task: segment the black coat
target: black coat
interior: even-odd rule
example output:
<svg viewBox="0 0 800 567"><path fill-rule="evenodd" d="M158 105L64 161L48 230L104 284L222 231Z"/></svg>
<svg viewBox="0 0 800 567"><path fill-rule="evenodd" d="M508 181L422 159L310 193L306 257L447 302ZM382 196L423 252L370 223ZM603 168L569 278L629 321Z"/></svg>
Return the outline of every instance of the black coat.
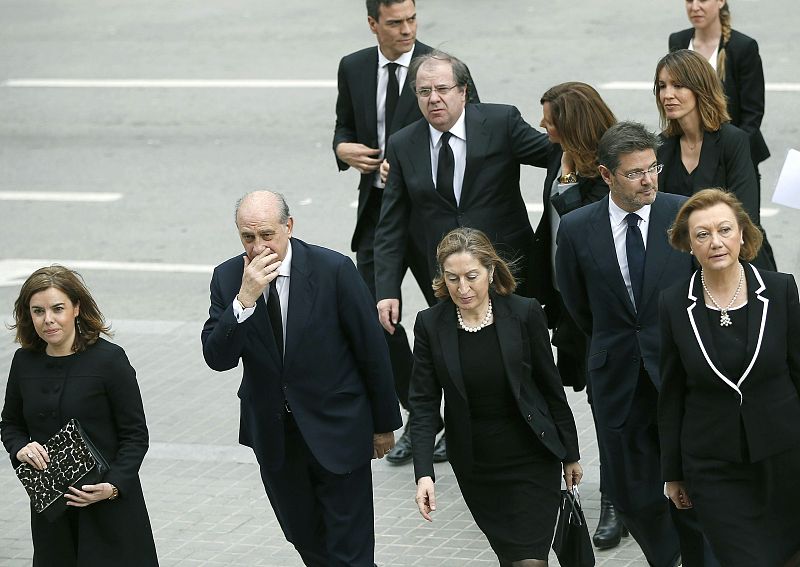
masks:
<svg viewBox="0 0 800 567"><path fill-rule="evenodd" d="M100 339L85 351L65 357L51 357L42 352L20 349L15 354L11 367L0 425L3 443L15 468L21 464L16 459L17 452L33 439L43 444L72 418L76 418L111 466L104 480L119 488L119 498L112 501L105 500L77 510L79 530L77 567L131 566L157 566L156 551L138 473L148 447L148 434L140 393L134 371L121 347ZM58 567L69 564L66 560L71 543L64 539L67 520L65 515L52 524L32 511L32 524L34 547L34 565Z"/></svg>
<svg viewBox="0 0 800 567"><path fill-rule="evenodd" d="M663 292L660 303L662 389L659 398L659 430L662 453L662 471L664 480L684 480L682 458L687 453L699 458L742 462L741 421L751 460L755 462L800 445L800 303L794 277L788 274L759 270L745 263L748 292L748 318L746 368L742 376L726 375L714 345L708 320L704 313L703 290L699 273Z"/></svg>
<svg viewBox="0 0 800 567"><path fill-rule="evenodd" d="M447 300L418 314L415 325L414 362L410 391L412 444L414 448L415 479L428 475L435 479L433 464L434 441L439 425L439 411L443 391L445 401L444 414L448 446L448 456L454 468L469 471L473 461L471 442L472 438L469 406L459 358L458 327L454 304ZM515 295L501 296L492 294L494 318L506 374L521 414L533 431L554 456L563 462L579 461L578 438L574 420L553 361L548 332L542 308L536 300Z"/></svg>
<svg viewBox="0 0 800 567"><path fill-rule="evenodd" d="M336 105L336 120L333 144L334 155L338 144L344 142L360 143L372 148L379 148L377 121L377 101L378 47L374 46L349 54L341 59L338 70L338 95ZM402 128L422 118L421 112L414 92L407 77L400 94L392 122L389 126L389 134L393 134ZM352 251L356 249L369 194L373 185L374 172L360 175L357 220L351 243ZM470 76L467 88L467 97L470 102L479 102L478 93ZM433 50L430 46L417 41L414 48L414 57L426 54ZM337 165L340 171L348 170L350 166L336 157Z"/></svg>
<svg viewBox="0 0 800 567"><path fill-rule="evenodd" d="M431 274L437 274L436 247L447 232L458 227L470 227L484 231L501 254L508 258L521 257L523 288L530 286L529 267L525 259L531 248L533 233L519 184L520 164L546 167L550 143L545 135L533 128L523 120L517 107L497 104L467 104L465 109L466 147L466 165L460 202L458 206L448 201L436 191L432 176L429 124L424 118L393 135L389 148L388 157L391 168L384 193L380 219L375 236L376 299L399 298L403 271L403 256L407 240L410 236L409 223L423 228L424 250Z"/></svg>
<svg viewBox="0 0 800 567"><path fill-rule="evenodd" d="M732 124L744 130L748 134L752 163L757 164L768 158L770 154L760 129L765 107L765 83L762 63L757 42L751 38L733 29L726 47L726 70L723 85L728 102L728 109ZM669 41L669 51L688 48L689 42L694 35L694 27L670 34Z"/></svg>

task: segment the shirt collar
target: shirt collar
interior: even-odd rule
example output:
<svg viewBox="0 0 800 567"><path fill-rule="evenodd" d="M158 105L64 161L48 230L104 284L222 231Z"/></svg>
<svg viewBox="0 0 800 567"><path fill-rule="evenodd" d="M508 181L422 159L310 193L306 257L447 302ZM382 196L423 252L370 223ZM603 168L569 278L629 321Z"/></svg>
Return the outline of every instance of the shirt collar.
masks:
<svg viewBox="0 0 800 567"><path fill-rule="evenodd" d="M291 272L292 252L291 238L288 240L287 249L285 257L280 266L278 270L278 275L280 276L289 277Z"/></svg>
<svg viewBox="0 0 800 567"><path fill-rule="evenodd" d="M466 142L465 114L465 110L463 108L461 114L453 126L449 131L452 135ZM429 124L429 130L432 144L435 148L438 144L443 132L439 131Z"/></svg>
<svg viewBox="0 0 800 567"><path fill-rule="evenodd" d="M617 205L609 195L609 215L612 226L619 225L626 222L626 216L630 213L624 210ZM648 222L651 209L651 205L646 205L634 212L645 222Z"/></svg>
<svg viewBox="0 0 800 567"><path fill-rule="evenodd" d="M415 45L411 50L403 54L394 61L389 60L382 52L379 46L378 51L378 67L381 68L385 67L389 63L393 62L406 68L408 68L412 59Z"/></svg>

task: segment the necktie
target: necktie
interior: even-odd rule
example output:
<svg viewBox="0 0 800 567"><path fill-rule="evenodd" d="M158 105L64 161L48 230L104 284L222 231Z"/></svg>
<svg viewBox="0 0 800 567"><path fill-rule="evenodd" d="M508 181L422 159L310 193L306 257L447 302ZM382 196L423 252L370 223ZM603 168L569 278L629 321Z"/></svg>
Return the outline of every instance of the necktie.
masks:
<svg viewBox="0 0 800 567"><path fill-rule="evenodd" d="M444 132L441 137L441 144L438 157L437 178L436 189L443 197L455 206L457 206L454 191L453 182L455 167L453 151L449 144L449 140L453 135L449 132Z"/></svg>
<svg viewBox="0 0 800 567"><path fill-rule="evenodd" d="M385 144L388 144L390 129L396 108L399 96L399 85L396 72L399 65L396 63L388 63L386 67L388 71L388 81L385 100ZM388 147L384 144L384 148Z"/></svg>
<svg viewBox="0 0 800 567"><path fill-rule="evenodd" d="M269 284L269 291L267 305L267 311L275 340L279 354L283 357L283 331L281 310L279 297L277 291L276 284L278 277Z"/></svg>
<svg viewBox="0 0 800 567"><path fill-rule="evenodd" d="M645 255L645 249L642 234L637 223L642 219L635 213L630 213L625 217L628 224L626 235L626 252L628 263L628 269L635 302L637 309L640 305L644 275Z"/></svg>

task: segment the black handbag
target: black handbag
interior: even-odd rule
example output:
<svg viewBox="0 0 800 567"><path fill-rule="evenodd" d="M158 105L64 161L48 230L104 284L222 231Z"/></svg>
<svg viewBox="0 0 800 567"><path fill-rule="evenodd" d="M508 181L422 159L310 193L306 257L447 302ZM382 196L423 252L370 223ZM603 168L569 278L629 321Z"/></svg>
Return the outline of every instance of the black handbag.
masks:
<svg viewBox="0 0 800 567"><path fill-rule="evenodd" d="M67 424L47 441L44 445L50 460L46 469L39 470L27 463L23 463L16 469L16 473L29 495L34 510L53 522L68 508L64 496L70 486L98 483L109 469L108 463L92 443L76 419L71 419Z"/></svg>
<svg viewBox="0 0 800 567"><path fill-rule="evenodd" d="M595 567L595 557L584 515L581 506L577 486L572 491L566 490L561 490L561 500L555 535L552 547L562 567Z"/></svg>

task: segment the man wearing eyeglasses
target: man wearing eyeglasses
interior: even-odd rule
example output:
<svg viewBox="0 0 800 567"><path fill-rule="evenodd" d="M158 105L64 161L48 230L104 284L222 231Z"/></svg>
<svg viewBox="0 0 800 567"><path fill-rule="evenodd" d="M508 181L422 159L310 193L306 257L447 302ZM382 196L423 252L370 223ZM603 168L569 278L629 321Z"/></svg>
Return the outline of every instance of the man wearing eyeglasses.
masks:
<svg viewBox="0 0 800 567"><path fill-rule="evenodd" d="M386 145L390 135L422 117L407 77L407 70L413 58L430 52L432 48L416 40L417 18L415 0L366 0L367 20L370 28L377 38L378 46L364 49L345 56L340 63L338 73L338 96L336 106L336 122L333 146L339 170L344 171L352 167L360 173L357 218L351 242L359 272L375 297L374 237L381 207L384 185L378 168L384 160ZM398 397L403 407L408 409L408 384L411 370L412 356L406 333L400 324L393 334L386 333ZM404 244L402 274L410 268L428 304L435 302L427 262L414 229L412 236ZM405 431L386 459L393 464L403 464L412 458L410 438ZM445 439L443 435L436 448L435 462L447 461ZM470 77L467 97L478 103L477 92Z"/></svg>
<svg viewBox="0 0 800 567"><path fill-rule="evenodd" d="M409 70L423 118L393 135L388 151L389 172L375 242L376 286L380 321L386 330L392 333L400 319L400 287L402 280L402 256L405 243L413 235L412 230L420 231L430 272L436 274L436 246L446 233L457 227L471 227L484 231L505 258L519 258L519 294L530 295L531 267L525 260L533 241L533 232L519 186L520 164L546 167L550 143L547 138L524 121L516 108L508 105L467 103L467 68L461 61L443 52L434 51L414 59Z"/></svg>
<svg viewBox="0 0 800 567"><path fill-rule="evenodd" d="M651 566L672 567L681 563L687 567L717 565L700 532L692 511L678 510L664 497L657 426L657 403L660 384L658 303L660 291L689 277L693 269L691 257L670 247L666 233L686 197L658 193L658 174L663 167L657 162L658 137L636 122L621 122L608 129L598 145L599 172L609 188L608 197L564 215L557 235L556 276L566 309L590 340L587 367L595 418L602 454L604 488L630 532L641 547Z"/></svg>

